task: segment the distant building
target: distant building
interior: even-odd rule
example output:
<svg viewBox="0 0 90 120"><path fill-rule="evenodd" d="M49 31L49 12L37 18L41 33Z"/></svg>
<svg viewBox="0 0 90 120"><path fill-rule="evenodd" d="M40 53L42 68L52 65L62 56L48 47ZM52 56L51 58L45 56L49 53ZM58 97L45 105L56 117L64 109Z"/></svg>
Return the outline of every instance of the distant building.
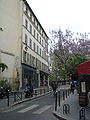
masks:
<svg viewBox="0 0 90 120"><path fill-rule="evenodd" d="M29 82L31 82L35 88L42 86L48 86L49 65L48 60L48 37L46 33L40 23L29 5L26 0L1 0L0 3L0 62L4 62L8 67L8 69L2 73L0 73L0 79L8 79L11 83L15 83L20 82L20 87L25 88L26 88L26 84Z"/></svg>

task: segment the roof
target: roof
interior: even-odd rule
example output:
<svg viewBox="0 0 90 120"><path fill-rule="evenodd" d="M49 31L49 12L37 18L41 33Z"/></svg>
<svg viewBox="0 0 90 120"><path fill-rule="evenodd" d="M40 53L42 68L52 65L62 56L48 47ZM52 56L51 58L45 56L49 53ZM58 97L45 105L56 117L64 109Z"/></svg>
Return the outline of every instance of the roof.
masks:
<svg viewBox="0 0 90 120"><path fill-rule="evenodd" d="M77 70L79 75L80 74L90 74L90 61L89 61L79 64Z"/></svg>

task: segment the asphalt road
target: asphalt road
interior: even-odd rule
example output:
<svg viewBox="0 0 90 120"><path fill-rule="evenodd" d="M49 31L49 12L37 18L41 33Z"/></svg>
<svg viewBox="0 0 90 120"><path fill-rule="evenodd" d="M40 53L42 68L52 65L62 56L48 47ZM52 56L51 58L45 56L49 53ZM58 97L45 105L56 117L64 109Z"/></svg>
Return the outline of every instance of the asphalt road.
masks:
<svg viewBox="0 0 90 120"><path fill-rule="evenodd" d="M39 98L26 102L23 103L13 107L5 111L1 112L0 113L0 120L57 120L59 119L55 117L52 113L52 112L54 108L54 101L55 99L52 93L50 94L49 94Z"/></svg>

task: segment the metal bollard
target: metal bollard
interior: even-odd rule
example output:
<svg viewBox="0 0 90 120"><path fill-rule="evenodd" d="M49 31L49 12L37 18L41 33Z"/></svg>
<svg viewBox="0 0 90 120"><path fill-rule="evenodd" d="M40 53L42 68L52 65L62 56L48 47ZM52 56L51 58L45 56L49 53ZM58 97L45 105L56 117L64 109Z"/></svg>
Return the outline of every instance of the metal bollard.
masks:
<svg viewBox="0 0 90 120"><path fill-rule="evenodd" d="M65 100L65 92L63 90L63 100Z"/></svg>
<svg viewBox="0 0 90 120"><path fill-rule="evenodd" d="M58 91L59 95L59 108L60 106L60 90Z"/></svg>
<svg viewBox="0 0 90 120"><path fill-rule="evenodd" d="M69 114L70 112L70 108L69 104L64 104L63 107L63 114Z"/></svg>
<svg viewBox="0 0 90 120"><path fill-rule="evenodd" d="M79 120L83 120L81 119L85 120L85 108L81 108L79 112Z"/></svg>
<svg viewBox="0 0 90 120"><path fill-rule="evenodd" d="M66 99L67 97L67 89L66 91Z"/></svg>
<svg viewBox="0 0 90 120"><path fill-rule="evenodd" d="M16 102L16 92L14 92L14 102Z"/></svg>
<svg viewBox="0 0 90 120"><path fill-rule="evenodd" d="M55 97L55 111L57 111L57 92L56 90Z"/></svg>
<svg viewBox="0 0 90 120"><path fill-rule="evenodd" d="M7 104L9 108L9 91L7 93L7 97L8 101Z"/></svg>

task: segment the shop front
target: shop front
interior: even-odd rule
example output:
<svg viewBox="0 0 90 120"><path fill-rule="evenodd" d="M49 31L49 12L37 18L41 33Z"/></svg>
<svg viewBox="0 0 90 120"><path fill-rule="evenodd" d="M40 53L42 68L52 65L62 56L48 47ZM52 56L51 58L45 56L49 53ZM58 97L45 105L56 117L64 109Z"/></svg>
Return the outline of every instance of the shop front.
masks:
<svg viewBox="0 0 90 120"><path fill-rule="evenodd" d="M43 87L48 86L48 78L49 74L42 71L40 71L40 86L45 86Z"/></svg>
<svg viewBox="0 0 90 120"><path fill-rule="evenodd" d="M36 69L30 66L23 64L22 65L22 88L25 89L26 89L27 85L27 84L31 83L33 86L33 88L37 88L38 86L38 77L36 71Z"/></svg>

